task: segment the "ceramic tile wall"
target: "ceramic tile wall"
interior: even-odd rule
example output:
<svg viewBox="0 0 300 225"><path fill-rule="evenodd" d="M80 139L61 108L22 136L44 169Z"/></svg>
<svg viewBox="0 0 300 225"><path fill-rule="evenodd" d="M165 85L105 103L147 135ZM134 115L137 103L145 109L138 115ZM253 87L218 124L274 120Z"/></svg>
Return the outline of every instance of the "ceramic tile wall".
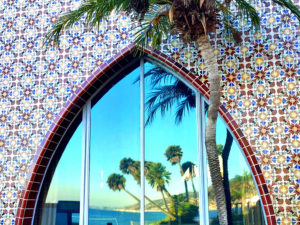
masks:
<svg viewBox="0 0 300 225"><path fill-rule="evenodd" d="M42 46L42 40L54 20L63 12L79 5L80 1L26 0L0 0L0 173L0 224L15 224L22 192L26 187L33 160L41 143L53 122L66 103L89 77L108 60L132 43L133 38L131 18L123 14L113 14L110 19L103 21L99 31L87 31L81 23L63 35L59 49L51 47L46 51ZM238 125L249 143L255 155L268 188L273 206L277 224L296 224L300 219L300 144L299 133L300 129L299 114L300 107L299 82L300 78L299 59L299 24L296 18L287 11L276 7L267 2L253 1L260 13L263 28L254 34L246 21L236 21L234 25L242 31L244 38L241 46L236 46L219 31L217 36L211 39L215 46L215 53L218 57L219 70L222 75L222 103ZM187 46L174 37L164 42L160 51L175 60L197 76L199 81L207 85L207 78L201 53L196 46ZM299 5L299 0L293 2Z"/></svg>

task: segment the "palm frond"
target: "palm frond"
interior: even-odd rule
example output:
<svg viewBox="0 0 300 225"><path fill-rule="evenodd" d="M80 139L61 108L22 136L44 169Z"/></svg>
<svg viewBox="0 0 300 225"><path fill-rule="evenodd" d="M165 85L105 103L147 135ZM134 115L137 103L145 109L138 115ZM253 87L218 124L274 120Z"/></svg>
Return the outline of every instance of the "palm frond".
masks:
<svg viewBox="0 0 300 225"><path fill-rule="evenodd" d="M145 74L145 78L149 77L152 88L156 88L158 85L170 83L174 82L176 79L173 75L167 72L161 68L160 67L156 67L150 70L146 73Z"/></svg>
<svg viewBox="0 0 300 225"><path fill-rule="evenodd" d="M159 67L155 67L144 74L144 77L150 79L150 81L151 89L155 89L158 85L174 82L176 78L174 78L174 76L167 72L163 69ZM140 76L138 76L134 81L133 83L135 83L139 82L140 78Z"/></svg>
<svg viewBox="0 0 300 225"><path fill-rule="evenodd" d="M144 19L141 24L141 25L134 35L134 39L137 46L139 46L142 50L144 49L151 44L152 49L159 49L162 42L163 38L168 36L169 32L169 20L166 12L164 7L153 7L155 8L150 9L148 13L145 15ZM164 9L164 10L158 10L162 8Z"/></svg>
<svg viewBox="0 0 300 225"><path fill-rule="evenodd" d="M52 28L46 35L44 39L44 45L52 41L59 46L59 40L62 31L73 26L77 22L85 15L85 22L87 27L91 28L96 26L100 27L101 19L109 15L114 10L125 10L129 4L129 0L85 0L76 10L72 10L59 17Z"/></svg>
<svg viewBox="0 0 300 225"><path fill-rule="evenodd" d="M222 22L223 22L226 33L229 37L232 37L235 42L235 43L240 44L242 41L242 33L235 28L234 27L232 21L228 20L225 18L224 17Z"/></svg>
<svg viewBox="0 0 300 225"><path fill-rule="evenodd" d="M167 111L177 102L178 102L178 97L170 96L160 100L161 101L156 102L155 99L159 98L155 96L154 96L148 100L146 104L147 115L146 126L151 124L153 121L157 112L160 111L162 116L164 116Z"/></svg>
<svg viewBox="0 0 300 225"><path fill-rule="evenodd" d="M154 4L159 5L171 5L172 4L172 0L149 0L149 4L152 5Z"/></svg>
<svg viewBox="0 0 300 225"><path fill-rule="evenodd" d="M150 79L150 88L151 92L148 94L148 98L146 104L147 116L146 125L150 125L154 118L157 112L160 111L162 116L175 105L177 105L177 110L175 114L175 123L178 124L181 122L183 114L191 108L195 108L195 93L181 81L175 77L159 67L155 67L147 72L145 75L146 78ZM186 105L186 107L178 107L184 100L188 105L188 109ZM138 83L139 78L134 81Z"/></svg>
<svg viewBox="0 0 300 225"><path fill-rule="evenodd" d="M297 18L300 22L300 12L298 8L294 5L292 1L288 0L271 0L275 3L281 6L288 8L292 13L296 15Z"/></svg>
<svg viewBox="0 0 300 225"><path fill-rule="evenodd" d="M160 111L162 116L164 116L167 111L171 109L173 105L179 105L185 98L188 102L189 106L189 108L194 108L195 106L195 95L193 91L184 85L181 81L177 80L175 83L168 85L159 86L154 90L152 92L146 103L147 116L146 125L150 125L153 121L157 112ZM178 124L182 122L175 118L175 122ZM178 112L179 115L182 112ZM186 108L183 109L186 110Z"/></svg>
<svg viewBox="0 0 300 225"><path fill-rule="evenodd" d="M146 106L147 110L151 108L157 103L161 104L161 106L160 106L163 110L168 109L172 106L174 100L175 102L178 101L179 101L182 96L181 94L172 89L173 87L173 85L165 85L153 90L148 99L146 103ZM165 102L168 100L170 102ZM170 100L171 98L171 102Z"/></svg>
<svg viewBox="0 0 300 225"><path fill-rule="evenodd" d="M236 4L237 2L238 10L238 14L242 17L246 17L247 20L249 18L254 28L258 30L260 27L260 20L257 12L255 8L245 0L235 0Z"/></svg>
<svg viewBox="0 0 300 225"><path fill-rule="evenodd" d="M232 12L229 7L229 1L228 3L224 2L225 3L217 3L218 8L222 14L222 22L224 26L226 33L229 37L233 37L234 41L238 44L240 44L242 41L241 32L240 32L235 28L234 28L232 19L234 16Z"/></svg>
<svg viewBox="0 0 300 225"><path fill-rule="evenodd" d="M181 123L184 116L187 111L187 113L189 112L191 107L188 98L186 98L181 101L180 102L177 106L175 117L175 124L177 124L177 125Z"/></svg>

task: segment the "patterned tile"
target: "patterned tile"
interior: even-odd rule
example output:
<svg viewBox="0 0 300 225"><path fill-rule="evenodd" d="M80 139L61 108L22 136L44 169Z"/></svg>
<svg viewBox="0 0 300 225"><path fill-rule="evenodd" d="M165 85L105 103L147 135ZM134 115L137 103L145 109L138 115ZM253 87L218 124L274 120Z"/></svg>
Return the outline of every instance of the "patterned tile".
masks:
<svg viewBox="0 0 300 225"><path fill-rule="evenodd" d="M81 1L61 0L0 0L0 150L0 224L15 224L17 218L22 218L24 211L20 210L20 199L27 193L31 200L37 192L25 192L28 178L41 152L39 149L53 123L68 101L72 100L85 81L114 56L131 44L133 39L131 18L124 14L113 14L108 20L104 20L99 30L88 31L80 23L64 34L59 49L51 47L46 51L42 47L43 37L53 22L61 13L78 6ZM239 46L235 46L232 41L222 36L222 29L212 40L218 60L222 86L222 104L224 108L224 115L237 136L253 168L254 173L262 173L264 182L259 183L266 210L269 214L268 221L274 221L273 208L277 224L296 224L300 219L299 205L300 201L300 162L299 115L300 111L299 78L299 26L296 18L287 11L274 6L268 2L255 1L255 6L260 12L262 29L254 34L246 21L235 20L234 25L243 32L243 43ZM207 75L205 69L205 63L201 58L201 53L196 46L183 44L174 36L162 43L161 52L170 58L169 63L174 60L194 74L187 78L207 95ZM30 217L23 222L30 221ZM251 148L247 150L249 143Z"/></svg>

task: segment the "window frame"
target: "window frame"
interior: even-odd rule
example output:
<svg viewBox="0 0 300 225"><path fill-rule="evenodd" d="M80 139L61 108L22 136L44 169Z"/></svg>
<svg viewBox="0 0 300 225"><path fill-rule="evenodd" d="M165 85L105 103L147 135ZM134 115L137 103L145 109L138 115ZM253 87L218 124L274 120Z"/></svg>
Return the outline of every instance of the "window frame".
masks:
<svg viewBox="0 0 300 225"><path fill-rule="evenodd" d="M208 205L207 169L206 164L206 152L204 142L205 125L204 100L200 92L193 87L185 80L180 77L173 71L169 69L157 62L147 57L147 61L156 66L161 67L169 73L173 75L194 91L196 95L196 110L197 132L197 150L198 164L199 184L198 186L199 192L198 196L199 200L199 225L209 224ZM82 112L82 147L81 151L82 159L81 171L80 208L80 216L79 225L89 225L89 200L90 174L90 152L91 130L91 113L93 96L84 106ZM145 94L144 71L145 58L141 56L140 61L140 105L140 152L141 180L140 225L144 225L145 219L145 176L144 172L145 158Z"/></svg>

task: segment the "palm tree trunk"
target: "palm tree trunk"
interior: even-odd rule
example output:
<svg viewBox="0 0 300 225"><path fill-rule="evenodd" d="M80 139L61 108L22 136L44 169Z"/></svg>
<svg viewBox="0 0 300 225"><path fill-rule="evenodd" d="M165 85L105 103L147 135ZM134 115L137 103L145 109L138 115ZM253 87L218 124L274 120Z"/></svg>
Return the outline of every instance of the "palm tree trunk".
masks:
<svg viewBox="0 0 300 225"><path fill-rule="evenodd" d="M197 203L197 194L194 184L193 179L193 175L191 175L191 179L190 177L191 181L194 195L194 200L195 198L194 202Z"/></svg>
<svg viewBox="0 0 300 225"><path fill-rule="evenodd" d="M153 205L159 209L164 213L170 217L170 218L174 220L176 219L171 213L166 211L160 207L160 206L150 199L145 195L145 198ZM139 199L134 195L128 191L124 188L121 190L123 190L132 197L140 203L140 199Z"/></svg>
<svg viewBox="0 0 300 225"><path fill-rule="evenodd" d="M124 191L136 200L140 203L140 199L139 199L134 195L128 191L124 188L123 189Z"/></svg>
<svg viewBox="0 0 300 225"><path fill-rule="evenodd" d="M177 219L175 217L175 216L168 212L163 209L157 204L145 195L145 197L147 200L148 201L153 205L156 207L168 216L173 220Z"/></svg>
<svg viewBox="0 0 300 225"><path fill-rule="evenodd" d="M168 198L172 205L173 203L174 205L174 199L173 198L166 188L165 187L164 191Z"/></svg>
<svg viewBox="0 0 300 225"><path fill-rule="evenodd" d="M161 189L161 194L166 208L169 213L170 211L166 201L165 197L162 190Z"/></svg>
<svg viewBox="0 0 300 225"><path fill-rule="evenodd" d="M186 202L189 202L189 196L187 183L186 179L184 182L185 188ZM177 162L178 166L179 164L181 176L185 175L184 174L184 172L179 160Z"/></svg>
<svg viewBox="0 0 300 225"><path fill-rule="evenodd" d="M245 224L245 214L246 216L245 207L245 196L244 198L245 193L246 192L242 191L242 197L241 202L242 206L241 207L243 220L243 224Z"/></svg>
<svg viewBox="0 0 300 225"><path fill-rule="evenodd" d="M178 159L177 163L180 168L180 173L182 177L184 173L184 172L179 160Z"/></svg>
<svg viewBox="0 0 300 225"><path fill-rule="evenodd" d="M185 189L186 201L189 202L189 195L188 190L187 181L186 180L184 181Z"/></svg>
<svg viewBox="0 0 300 225"><path fill-rule="evenodd" d="M218 115L218 111L220 104L220 78L219 74L217 61L215 56L214 51L209 41L208 36L204 35L197 39L198 45L205 63L208 75L210 95L206 126L205 143L207 154L212 183L216 199L218 211L219 225L228 225L225 194L223 185L223 181L222 176L220 171L220 167L218 159L218 155L216 143L216 123Z"/></svg>
<svg viewBox="0 0 300 225"><path fill-rule="evenodd" d="M228 225L232 225L233 221L232 220L232 210L230 190L229 176L228 169L228 163L229 155L231 150L233 139L233 138L229 131L227 129L227 133L225 145L222 153L223 165L223 182L226 200L226 204L228 220Z"/></svg>

